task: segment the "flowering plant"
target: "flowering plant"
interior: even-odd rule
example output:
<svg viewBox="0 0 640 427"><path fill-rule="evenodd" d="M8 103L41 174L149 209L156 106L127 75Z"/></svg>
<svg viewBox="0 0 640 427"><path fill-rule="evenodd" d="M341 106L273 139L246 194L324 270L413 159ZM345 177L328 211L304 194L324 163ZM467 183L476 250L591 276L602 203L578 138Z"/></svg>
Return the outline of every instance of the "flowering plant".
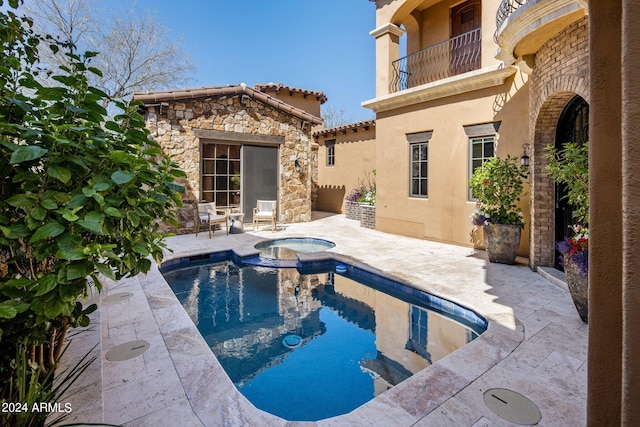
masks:
<svg viewBox="0 0 640 427"><path fill-rule="evenodd" d="M366 172L364 179L360 179L357 187L350 191L350 192L345 199L346 201L353 202L366 203L370 205L375 205L376 199L376 187L375 180L376 170L374 170L370 173Z"/></svg>
<svg viewBox="0 0 640 427"><path fill-rule="evenodd" d="M356 188L350 191L350 192L345 199L346 201L353 202L358 202L362 196L362 188Z"/></svg>
<svg viewBox="0 0 640 427"><path fill-rule="evenodd" d="M375 201L376 195L375 191L369 191L361 187L352 190L347 196L344 200L351 202L366 203L370 205L375 205Z"/></svg>
<svg viewBox="0 0 640 427"><path fill-rule="evenodd" d="M484 213L481 209L477 208L476 207L470 216L473 225L479 226L486 225L489 223L489 219L488 215Z"/></svg>
<svg viewBox="0 0 640 427"><path fill-rule="evenodd" d="M561 264L569 260L578 267L580 276L586 277L588 273L588 244L589 232L588 228L578 224L571 227L574 233L574 236L567 237L563 240L557 243L556 247L561 254Z"/></svg>
<svg viewBox="0 0 640 427"><path fill-rule="evenodd" d="M520 166L518 157L508 156L504 159L493 157L484 162L481 166L475 169L470 180L470 186L473 197L477 199L477 208L471 216L474 225L485 225L489 223L515 225L524 226L524 219L521 208L517 204L523 191L523 182L527 175L528 171L526 166Z"/></svg>

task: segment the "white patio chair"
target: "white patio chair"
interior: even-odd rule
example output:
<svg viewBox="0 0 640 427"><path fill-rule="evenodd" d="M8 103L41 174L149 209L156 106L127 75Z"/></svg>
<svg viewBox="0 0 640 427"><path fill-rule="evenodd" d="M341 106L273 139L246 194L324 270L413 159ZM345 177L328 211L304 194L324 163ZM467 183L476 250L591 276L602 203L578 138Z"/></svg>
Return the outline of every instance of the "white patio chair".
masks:
<svg viewBox="0 0 640 427"><path fill-rule="evenodd" d="M272 231L276 231L276 215L277 201L273 200L257 200L257 207L253 209L253 229L255 232L256 226L260 223L267 223L272 225Z"/></svg>
<svg viewBox="0 0 640 427"><path fill-rule="evenodd" d="M201 226L208 225L209 231L209 239L215 230L215 225L219 225L224 224L226 229L227 235L229 234L228 216L226 210L217 210L215 202L211 202L207 203L198 203L195 212L195 234L197 236Z"/></svg>

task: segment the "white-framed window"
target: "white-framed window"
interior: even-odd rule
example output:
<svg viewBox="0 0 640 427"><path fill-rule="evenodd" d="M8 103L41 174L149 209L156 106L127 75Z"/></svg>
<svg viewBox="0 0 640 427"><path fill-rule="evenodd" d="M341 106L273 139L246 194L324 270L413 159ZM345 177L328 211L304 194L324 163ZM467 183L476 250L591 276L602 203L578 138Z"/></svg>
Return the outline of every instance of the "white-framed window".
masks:
<svg viewBox="0 0 640 427"><path fill-rule="evenodd" d="M325 142L326 148L326 166L334 166L335 164L335 140L329 140Z"/></svg>
<svg viewBox="0 0 640 427"><path fill-rule="evenodd" d="M495 145L496 139L495 135L490 135L486 136L482 136L469 138L470 151L469 178L470 178L474 171L489 159L495 156ZM475 200L474 199L471 193L471 189L469 187L468 194L469 201Z"/></svg>

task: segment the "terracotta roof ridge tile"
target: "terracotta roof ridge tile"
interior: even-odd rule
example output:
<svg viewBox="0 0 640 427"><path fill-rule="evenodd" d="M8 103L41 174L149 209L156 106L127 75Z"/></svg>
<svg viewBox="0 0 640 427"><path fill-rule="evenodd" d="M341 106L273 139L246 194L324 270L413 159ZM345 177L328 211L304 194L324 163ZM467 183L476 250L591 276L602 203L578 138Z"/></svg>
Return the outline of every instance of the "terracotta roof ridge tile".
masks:
<svg viewBox="0 0 640 427"><path fill-rule="evenodd" d="M375 118L341 125L319 130L313 133L314 137L322 136L326 136L330 134L336 134L339 132L345 132L349 130L357 131L359 129L365 129L376 125Z"/></svg>
<svg viewBox="0 0 640 427"><path fill-rule="evenodd" d="M321 103L325 103L328 99L326 94L321 91L309 90L290 86L279 83L270 82L268 83L259 83L254 85L255 88L262 91L269 90L282 91L280 90L296 93L300 93L306 95L316 96Z"/></svg>

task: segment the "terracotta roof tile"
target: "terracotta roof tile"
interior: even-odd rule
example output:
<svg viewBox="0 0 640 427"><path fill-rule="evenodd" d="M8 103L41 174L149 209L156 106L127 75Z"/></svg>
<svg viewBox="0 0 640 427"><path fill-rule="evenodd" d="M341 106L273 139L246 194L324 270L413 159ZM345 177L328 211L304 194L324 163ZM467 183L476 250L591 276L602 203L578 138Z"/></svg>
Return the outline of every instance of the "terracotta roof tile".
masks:
<svg viewBox="0 0 640 427"><path fill-rule="evenodd" d="M156 104L160 102L179 101L186 101L199 99L214 98L226 96L246 95L258 101L284 112L316 125L323 123L322 119L311 114L301 109L292 106L280 100L257 89L252 88L243 83L239 85L215 86L159 91L133 92L133 100L142 102L146 105Z"/></svg>
<svg viewBox="0 0 640 427"><path fill-rule="evenodd" d="M330 128L324 129L319 130L313 133L313 137L325 137L331 135L336 135L339 133L346 133L350 130L356 132L361 129L366 130L376 125L375 119L369 119L369 120L346 124Z"/></svg>
<svg viewBox="0 0 640 427"><path fill-rule="evenodd" d="M325 103L328 99L325 93L319 91L315 91L298 88L293 87L285 85L281 83L259 83L254 86L257 90L266 91L270 90L275 91L287 91L291 93L300 93L306 96L308 95L317 97L321 104Z"/></svg>

